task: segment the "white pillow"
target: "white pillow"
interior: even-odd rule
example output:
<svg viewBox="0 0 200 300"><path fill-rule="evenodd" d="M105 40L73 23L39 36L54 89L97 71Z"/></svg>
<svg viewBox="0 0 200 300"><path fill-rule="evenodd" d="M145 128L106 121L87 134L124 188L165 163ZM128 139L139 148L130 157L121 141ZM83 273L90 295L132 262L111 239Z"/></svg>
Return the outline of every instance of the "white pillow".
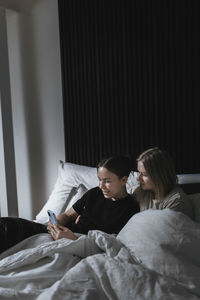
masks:
<svg viewBox="0 0 200 300"><path fill-rule="evenodd" d="M52 192L49 197L48 200L37 215L36 216L36 222L44 224L48 222L49 219L47 214L47 210L52 210L55 214L56 216L60 214L60 213L64 211L64 207L66 206L66 202L71 200L70 199L76 194L76 187L66 182L65 182L58 176L57 180Z"/></svg>
<svg viewBox="0 0 200 300"><path fill-rule="evenodd" d="M66 211L73 206L74 203L78 201L78 200L82 198L82 196L89 190L82 184L80 184L78 188L77 187L76 192L67 203L66 208L65 206L65 211Z"/></svg>
<svg viewBox="0 0 200 300"><path fill-rule="evenodd" d="M47 223L48 219L47 210L49 209L53 211L57 215L63 212L68 207L68 203L72 200L72 197L77 193L77 189L82 183L87 190L92 188L98 185L97 169L93 167L89 167L76 164L60 161L58 169L58 177L55 185L52 192L49 197L47 201L41 210L36 217L36 222L41 223Z"/></svg>
<svg viewBox="0 0 200 300"><path fill-rule="evenodd" d="M78 193L77 189L81 186L79 190L78 197L83 191L83 185L85 190L88 190L94 187L98 186L99 183L97 173L97 168L80 165L67 162L60 161L58 169L58 177L55 185L52 192L49 197L46 203L36 217L36 222L43 223L43 224L48 222L48 218L47 211L49 209L53 211L57 215L63 212L70 207L71 203L74 203L74 197ZM133 193L135 188L138 186L137 177L137 172L131 172L128 178L127 183L127 190L129 194Z"/></svg>
<svg viewBox="0 0 200 300"><path fill-rule="evenodd" d="M198 222L199 224L200 222L200 193L195 193L197 194L191 194L186 196L192 201L192 202L194 217L194 221Z"/></svg>
<svg viewBox="0 0 200 300"><path fill-rule="evenodd" d="M182 276L183 281L185 274L193 276L195 267L200 264L200 228L199 224L194 222L187 216L182 213L173 211L169 209L159 210L155 210L149 209L134 215L127 223L119 233L117 237L131 252L144 266L157 272L179 280Z"/></svg>
<svg viewBox="0 0 200 300"><path fill-rule="evenodd" d="M71 185L77 187L81 184L83 184L88 190L96 186L98 186L99 183L97 175L97 168L80 165L66 162L67 163L65 163L61 161L60 163L62 166L60 170L59 176L62 178L63 182L66 182Z"/></svg>
<svg viewBox="0 0 200 300"><path fill-rule="evenodd" d="M126 186L127 190L127 191L129 194L133 194L134 190L138 187L136 186L139 186L139 182L137 180L138 172L134 172L132 171L129 176L127 182Z"/></svg>

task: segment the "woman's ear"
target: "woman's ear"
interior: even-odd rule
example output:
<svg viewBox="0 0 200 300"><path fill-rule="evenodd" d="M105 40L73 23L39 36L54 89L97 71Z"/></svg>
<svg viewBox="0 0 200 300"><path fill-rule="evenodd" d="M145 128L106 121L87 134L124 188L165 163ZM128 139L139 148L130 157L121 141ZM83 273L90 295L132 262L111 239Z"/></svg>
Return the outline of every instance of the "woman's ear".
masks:
<svg viewBox="0 0 200 300"><path fill-rule="evenodd" d="M126 176L124 176L122 178L121 177L122 183L126 184L127 183L128 177Z"/></svg>

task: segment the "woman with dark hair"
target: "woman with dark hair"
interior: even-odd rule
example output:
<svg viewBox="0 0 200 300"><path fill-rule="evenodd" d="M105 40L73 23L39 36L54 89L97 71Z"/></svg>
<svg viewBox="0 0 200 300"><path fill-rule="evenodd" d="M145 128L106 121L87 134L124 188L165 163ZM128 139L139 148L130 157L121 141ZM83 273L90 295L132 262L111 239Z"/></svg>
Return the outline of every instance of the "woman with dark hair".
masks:
<svg viewBox="0 0 200 300"><path fill-rule="evenodd" d="M155 147L147 150L140 154L137 160L137 166L139 174L137 179L141 185L135 190L134 194L140 206L141 211L152 208L155 209L162 209L169 208L173 210L181 212L192 218L192 208L190 202L181 187L177 184L178 182L173 161L169 154L164 150Z"/></svg>
<svg viewBox="0 0 200 300"><path fill-rule="evenodd" d="M87 234L88 230L100 230L109 233L118 233L126 223L130 217L139 211L139 204L127 192L126 187L126 183L131 170L131 162L126 156L114 156L104 160L98 164L97 170L99 181L99 186L90 190L67 211L57 216L58 224L54 225L48 222L48 226L21 218L5 217L0 218L0 253L18 243L27 237L41 233L45 233L49 232L54 241L61 238L78 239L74 232Z"/></svg>
<svg viewBox="0 0 200 300"><path fill-rule="evenodd" d="M49 222L47 228L53 239L56 240L64 237L72 239L78 239L74 232L86 234L89 230L100 230L109 233L117 234L132 216L139 211L139 206L132 196L128 195L126 187L126 183L131 170L131 162L127 156L114 156L103 160L97 165L97 172L99 180L99 186L90 190L68 210L64 213L57 216L58 224L54 225Z"/></svg>

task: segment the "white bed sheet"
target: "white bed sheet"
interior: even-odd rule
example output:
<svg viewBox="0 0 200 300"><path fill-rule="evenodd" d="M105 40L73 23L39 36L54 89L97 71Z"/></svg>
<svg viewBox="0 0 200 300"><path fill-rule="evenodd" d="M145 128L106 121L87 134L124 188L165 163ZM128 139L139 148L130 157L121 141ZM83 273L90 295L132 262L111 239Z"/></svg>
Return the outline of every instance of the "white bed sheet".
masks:
<svg viewBox="0 0 200 300"><path fill-rule="evenodd" d="M175 264L174 269L175 278L173 275L173 265L169 265L169 274L166 265L162 271L162 266L158 266L152 262L148 264L149 249L146 245L152 245L159 242L158 237L154 240L154 235L144 233L146 251L142 242L143 227L140 231L140 226L134 226L132 234L140 234L140 242L134 254L134 244L129 250L118 238L100 231L90 231L87 236L83 235L76 241L64 239L52 242L48 234L40 234L29 238L0 255L0 299L30 299L44 300L48 299L61 300L65 299L87 299L96 300L113 299L126 300L134 299L138 300L143 299L153 300L160 299L188 299L200 299L200 256L190 258L190 244L181 251L181 260L185 266L184 281L182 274L179 275ZM159 255L158 261L162 261L162 256L166 261L167 255L177 257L179 252L172 250L177 239L178 245L183 238L191 236L192 229L192 239L191 246L200 248L200 225L192 221L180 213L163 210L158 214L153 211L143 212L133 216L135 224L145 222L150 218L154 219L152 230L159 228L159 224L165 225L165 232L167 244L154 255ZM175 218L178 223L184 223L184 232L177 235L177 231L170 224L170 219L174 222ZM140 258L135 254L139 252L141 246ZM186 274L189 267L190 272Z"/></svg>

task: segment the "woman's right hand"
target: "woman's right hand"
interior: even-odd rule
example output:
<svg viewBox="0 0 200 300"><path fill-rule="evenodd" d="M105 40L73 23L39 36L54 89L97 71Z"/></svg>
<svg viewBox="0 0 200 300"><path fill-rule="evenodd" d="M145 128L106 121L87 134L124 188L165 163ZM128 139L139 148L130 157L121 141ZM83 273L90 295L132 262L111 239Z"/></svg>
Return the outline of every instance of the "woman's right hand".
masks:
<svg viewBox="0 0 200 300"><path fill-rule="evenodd" d="M63 238L71 239L72 240L76 240L77 238L76 234L75 236L74 234L71 230L64 226L56 224L52 224L49 226L48 224L47 229L53 240L57 240Z"/></svg>

